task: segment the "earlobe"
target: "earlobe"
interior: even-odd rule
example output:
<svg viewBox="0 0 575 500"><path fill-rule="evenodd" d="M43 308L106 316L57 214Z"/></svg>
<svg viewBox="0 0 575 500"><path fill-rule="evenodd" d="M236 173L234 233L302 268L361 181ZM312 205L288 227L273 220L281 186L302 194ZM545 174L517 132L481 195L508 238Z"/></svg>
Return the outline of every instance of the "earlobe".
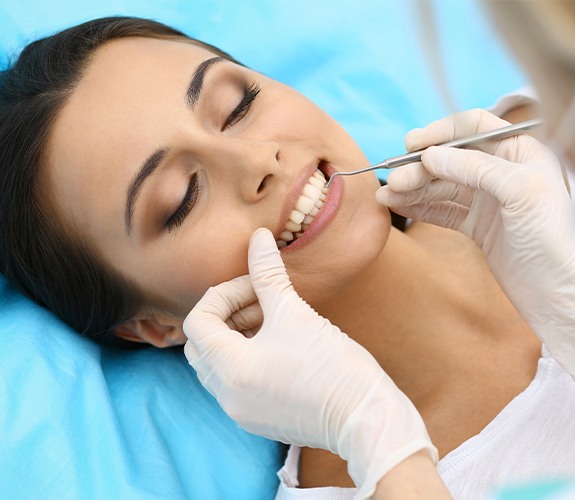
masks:
<svg viewBox="0 0 575 500"><path fill-rule="evenodd" d="M150 344L160 348L170 347L184 344L186 340L182 327L182 322L173 318L167 317L156 317L154 318L132 319L126 321L115 328L115 334L119 337L129 341L144 343Z"/></svg>

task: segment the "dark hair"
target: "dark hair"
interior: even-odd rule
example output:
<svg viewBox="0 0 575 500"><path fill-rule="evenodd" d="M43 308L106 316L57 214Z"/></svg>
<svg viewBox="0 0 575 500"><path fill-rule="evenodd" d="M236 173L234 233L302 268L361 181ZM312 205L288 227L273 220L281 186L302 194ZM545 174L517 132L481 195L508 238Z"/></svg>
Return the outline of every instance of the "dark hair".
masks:
<svg viewBox="0 0 575 500"><path fill-rule="evenodd" d="M95 50L107 41L127 37L139 37L186 40L234 62L228 54L210 45L191 38L179 31L151 20L128 17L107 17L86 22L29 44L10 68L0 73L0 271L26 295L55 313L74 329L97 340L106 341L113 337L110 330L148 305L147 297L136 286L109 266L93 247L73 228L64 226L53 205L42 181L46 146L52 124L80 79Z"/></svg>

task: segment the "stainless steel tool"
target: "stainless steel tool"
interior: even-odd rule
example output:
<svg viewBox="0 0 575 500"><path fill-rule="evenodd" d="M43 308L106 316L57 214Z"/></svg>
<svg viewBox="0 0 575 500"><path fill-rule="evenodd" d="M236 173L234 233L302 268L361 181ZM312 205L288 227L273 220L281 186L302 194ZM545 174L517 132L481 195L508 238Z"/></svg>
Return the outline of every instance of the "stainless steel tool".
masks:
<svg viewBox="0 0 575 500"><path fill-rule="evenodd" d="M538 126L544 121L538 118L500 128L470 136L461 138L445 143L440 146L463 148L467 146L471 146L491 140L496 140L515 135ZM361 169L353 171L340 171L333 173L326 185L328 189L336 176L346 176L353 175L377 169L389 169L411 163L421 161L421 156L425 149L389 158L377 164Z"/></svg>

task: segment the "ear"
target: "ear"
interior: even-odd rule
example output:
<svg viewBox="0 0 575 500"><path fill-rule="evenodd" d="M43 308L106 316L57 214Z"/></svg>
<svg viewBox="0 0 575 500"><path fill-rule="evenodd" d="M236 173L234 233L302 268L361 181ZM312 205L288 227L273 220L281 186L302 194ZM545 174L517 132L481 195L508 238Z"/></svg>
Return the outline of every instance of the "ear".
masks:
<svg viewBox="0 0 575 500"><path fill-rule="evenodd" d="M126 340L135 342L148 343L160 348L183 345L187 339L183 331L183 321L175 318L161 315L157 315L152 318L141 318L128 320L116 327L114 330L117 336Z"/></svg>

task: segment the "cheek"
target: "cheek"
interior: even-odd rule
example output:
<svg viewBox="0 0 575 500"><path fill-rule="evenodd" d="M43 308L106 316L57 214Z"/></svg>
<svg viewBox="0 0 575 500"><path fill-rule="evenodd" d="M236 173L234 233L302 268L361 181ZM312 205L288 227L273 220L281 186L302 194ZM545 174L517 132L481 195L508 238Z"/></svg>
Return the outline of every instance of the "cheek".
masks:
<svg viewBox="0 0 575 500"><path fill-rule="evenodd" d="M271 86L266 89L261 98L261 106L258 112L258 125L268 134L285 143L295 142L300 144L305 143L311 143L316 147L325 141L330 142L330 138L333 134L333 125L337 122L305 96L292 88L274 81Z"/></svg>
<svg viewBox="0 0 575 500"><path fill-rule="evenodd" d="M209 287L248 273L247 260L248 243L253 229L238 221L235 225L221 220L212 224L206 217L196 228L184 228L183 235L170 244L169 252L171 264L164 269L163 277L159 278L166 283L162 295L186 310L195 304Z"/></svg>
<svg viewBox="0 0 575 500"><path fill-rule="evenodd" d="M197 279L207 287L215 285L241 275L247 274L248 270L247 263L248 242L252 232L251 228L241 229L221 225L202 232L201 243L196 242L192 245L197 246L193 260Z"/></svg>

